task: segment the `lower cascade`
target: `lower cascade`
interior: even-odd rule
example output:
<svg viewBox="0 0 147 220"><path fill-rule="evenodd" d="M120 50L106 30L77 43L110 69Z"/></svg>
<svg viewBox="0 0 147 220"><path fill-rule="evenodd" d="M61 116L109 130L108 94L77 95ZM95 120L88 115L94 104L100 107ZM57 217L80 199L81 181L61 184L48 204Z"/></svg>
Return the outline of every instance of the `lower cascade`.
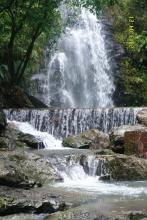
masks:
<svg viewBox="0 0 147 220"><path fill-rule="evenodd" d="M29 122L33 127L39 131L47 132L57 138L61 139L70 135L78 134L86 130L93 129L98 129L105 132L109 132L111 128L123 125L133 125L137 123L136 117L137 113L142 109L140 108L112 108L108 109L55 109L33 110L27 110L23 109L19 110L5 110L8 119L12 121L13 120L21 122Z"/></svg>
<svg viewBox="0 0 147 220"><path fill-rule="evenodd" d="M61 187L65 188L70 191L73 190L79 192L83 191L86 192L94 193L106 195L116 195L131 196L135 197L139 195L140 194L147 194L147 190L146 187L140 187L139 188L140 184L139 182L134 182L132 186L131 183L127 182L115 182L109 183L101 181L100 178L101 176L105 176L109 174L104 164L99 160L95 158L95 155L90 155L86 157L85 158L85 164L81 164L81 161L82 162L80 157L72 156L65 156L63 157L60 155L53 157L49 157L49 161L51 162L55 169L58 174L62 177L63 181L55 184L54 186L57 187Z"/></svg>

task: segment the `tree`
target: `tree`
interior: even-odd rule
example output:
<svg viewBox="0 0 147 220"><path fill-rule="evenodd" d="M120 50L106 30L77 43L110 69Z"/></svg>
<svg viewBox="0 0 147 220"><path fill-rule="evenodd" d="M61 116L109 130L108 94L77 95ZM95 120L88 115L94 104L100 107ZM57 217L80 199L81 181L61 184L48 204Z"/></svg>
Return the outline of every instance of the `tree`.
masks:
<svg viewBox="0 0 147 220"><path fill-rule="evenodd" d="M1 80L7 81L12 85L17 84L20 82L24 75L29 62L36 42L40 36L44 33L47 37L56 30L59 25L60 17L58 10L58 7L61 0L4 0L0 0L0 28L1 32L0 41L0 48L1 52L0 57L0 76Z"/></svg>

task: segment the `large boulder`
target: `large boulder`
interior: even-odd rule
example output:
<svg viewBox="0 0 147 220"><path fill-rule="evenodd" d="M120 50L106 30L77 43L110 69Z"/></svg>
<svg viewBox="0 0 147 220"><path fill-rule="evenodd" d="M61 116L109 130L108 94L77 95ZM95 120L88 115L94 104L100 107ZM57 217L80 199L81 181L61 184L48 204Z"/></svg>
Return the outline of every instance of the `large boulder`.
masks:
<svg viewBox="0 0 147 220"><path fill-rule="evenodd" d="M110 141L112 150L116 153L124 153L125 151L125 145L124 147L125 141L125 132L138 131L147 131L147 128L145 126L139 125L122 125L124 126L117 127L112 129L109 133Z"/></svg>
<svg viewBox="0 0 147 220"><path fill-rule="evenodd" d="M91 129L93 130L89 130L74 136L69 136L71 137L64 138L63 142L63 146L66 147L76 148L83 149L101 149L109 147L109 139L108 135L95 129Z"/></svg>
<svg viewBox="0 0 147 220"><path fill-rule="evenodd" d="M6 117L3 111L1 109L0 112L0 131L6 128L7 122Z"/></svg>
<svg viewBox="0 0 147 220"><path fill-rule="evenodd" d="M26 144L20 141L19 140L19 135L21 132L17 129L13 125L8 123L8 125L0 134L0 150L5 149L13 150L14 149L17 147L22 147L26 146Z"/></svg>
<svg viewBox="0 0 147 220"><path fill-rule="evenodd" d="M102 174L101 178L102 180L106 178L106 176L109 177L110 180L123 181L132 181L147 180L147 160L138 158L134 156L129 156L118 154L117 155L107 156L108 155L102 156L97 156L97 158L99 161L101 165L102 166L98 166L97 172L97 176L98 175Z"/></svg>
<svg viewBox="0 0 147 220"><path fill-rule="evenodd" d="M144 109L143 109L137 113L137 119L139 123L147 127L147 108L146 108Z"/></svg>
<svg viewBox="0 0 147 220"><path fill-rule="evenodd" d="M30 188L36 185L36 186L40 186L47 182L59 180L61 180L61 178L56 172L48 160L42 159L41 157L34 154L25 152L22 150L18 151L17 149L17 152L13 151L7 151L0 153L1 160L0 161L0 185L2 185L21 188Z"/></svg>
<svg viewBox="0 0 147 220"><path fill-rule="evenodd" d="M5 216L4 220L6 217L5 215L15 214L24 213L37 213L35 214L44 213L53 213L59 211L63 211L68 208L71 207L69 206L71 205L66 202L64 202L64 198L63 197L59 195L55 195L51 194L48 188L36 188L28 190L24 189L14 189L7 187L0 187L0 216ZM17 218L10 216L13 217L8 219L34 219L26 216L26 218ZM39 217L38 217L37 219L43 219Z"/></svg>

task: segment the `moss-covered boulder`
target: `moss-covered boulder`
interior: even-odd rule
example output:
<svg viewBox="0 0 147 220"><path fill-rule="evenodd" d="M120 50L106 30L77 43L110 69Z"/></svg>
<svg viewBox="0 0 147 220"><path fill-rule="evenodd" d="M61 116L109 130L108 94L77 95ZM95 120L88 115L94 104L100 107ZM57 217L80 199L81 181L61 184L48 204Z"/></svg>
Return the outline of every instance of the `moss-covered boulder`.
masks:
<svg viewBox="0 0 147 220"><path fill-rule="evenodd" d="M83 149L101 149L109 147L109 139L108 135L95 129L92 129L79 134L79 135L72 136L65 138L64 138L63 142L63 146L66 147L76 148Z"/></svg>
<svg viewBox="0 0 147 220"><path fill-rule="evenodd" d="M108 155L102 156L97 156L97 158L100 162L101 166L101 173L108 176L110 180L123 181L147 180L147 160L138 158L134 156L130 156L122 155L116 154L118 155L111 155L113 156ZM100 173L99 166L97 170L97 175L101 174Z"/></svg>
<svg viewBox="0 0 147 220"><path fill-rule="evenodd" d="M30 188L36 185L40 186L46 182L55 181L61 179L59 175L57 175L57 174L52 166L49 161L41 158L41 157L31 153L24 152L23 150L19 151L17 149L17 152L8 151L0 153L1 160L0 161L0 185L4 185L12 187L29 188Z"/></svg>

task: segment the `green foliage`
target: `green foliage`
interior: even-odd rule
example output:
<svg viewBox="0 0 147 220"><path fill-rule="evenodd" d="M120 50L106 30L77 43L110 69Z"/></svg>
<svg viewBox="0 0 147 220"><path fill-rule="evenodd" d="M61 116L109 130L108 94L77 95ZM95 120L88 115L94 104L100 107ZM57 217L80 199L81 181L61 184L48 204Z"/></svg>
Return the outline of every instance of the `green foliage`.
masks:
<svg viewBox="0 0 147 220"><path fill-rule="evenodd" d="M0 57L0 81L8 81L12 84L16 84L20 83L24 76L32 73L34 69L40 62L43 51L44 46L48 39L53 38L60 33L61 24L60 19L60 15L58 11L60 0L6 0L0 0L0 28L1 32L0 39L0 48L1 52Z"/></svg>
<svg viewBox="0 0 147 220"><path fill-rule="evenodd" d="M114 17L113 32L114 37L118 43L122 44L125 50L125 56L121 63L121 70L122 74L121 77L122 79L121 84L121 88L124 88L123 95L123 101L120 105L127 105L138 106L147 105L147 31L146 33L147 27L147 12L146 14L147 7L146 0L121 0L112 7L107 7L107 12L109 16ZM129 24L129 17L135 18L133 23ZM132 33L129 32L130 25L132 25L134 29ZM129 41L131 41L131 48L129 45ZM118 85L120 86L120 81Z"/></svg>

